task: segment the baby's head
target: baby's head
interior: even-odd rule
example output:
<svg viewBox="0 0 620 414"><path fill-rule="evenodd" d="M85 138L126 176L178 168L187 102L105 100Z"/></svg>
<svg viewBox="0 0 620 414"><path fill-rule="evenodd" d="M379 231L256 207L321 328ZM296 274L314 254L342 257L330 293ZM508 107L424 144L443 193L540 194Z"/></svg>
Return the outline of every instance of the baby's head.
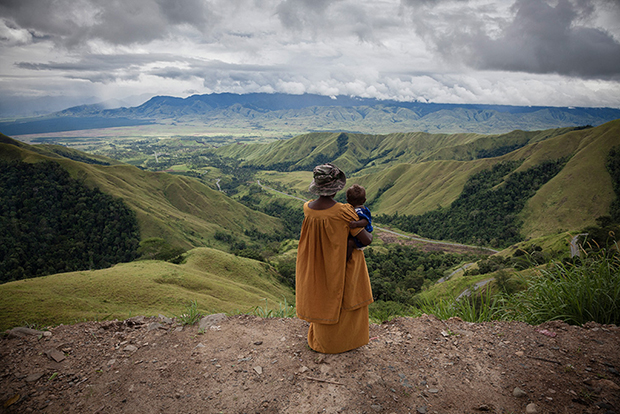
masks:
<svg viewBox="0 0 620 414"><path fill-rule="evenodd" d="M346 194L347 202L355 207L364 205L366 201L366 193L364 187L359 185L355 184L347 189Z"/></svg>

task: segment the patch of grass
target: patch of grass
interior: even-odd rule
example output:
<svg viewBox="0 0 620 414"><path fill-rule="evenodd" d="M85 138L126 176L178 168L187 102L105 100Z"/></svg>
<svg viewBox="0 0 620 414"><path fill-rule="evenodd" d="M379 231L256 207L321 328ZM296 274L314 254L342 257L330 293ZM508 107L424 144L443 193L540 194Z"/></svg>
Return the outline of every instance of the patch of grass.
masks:
<svg viewBox="0 0 620 414"><path fill-rule="evenodd" d="M378 300L369 305L369 317L372 323L381 323L400 316L416 316L415 309L408 305L399 302Z"/></svg>
<svg viewBox="0 0 620 414"><path fill-rule="evenodd" d="M478 294L474 293L469 297L463 297L457 301L455 297L449 298L444 298L433 301L425 299L416 304L418 314L431 314L441 319L447 319L451 317L458 317L468 322L483 322L495 320L502 320L509 319L509 315L506 311L503 297L499 295L494 295L488 287Z"/></svg>
<svg viewBox="0 0 620 414"><path fill-rule="evenodd" d="M268 300L264 299L265 303L265 307L258 305L253 308L250 313L256 316L264 318L292 318L296 316L296 312L294 306L288 304L288 303L285 297L283 303L279 302L277 309L270 309L268 306Z"/></svg>
<svg viewBox="0 0 620 414"><path fill-rule="evenodd" d="M201 312L198 309L198 305L196 300L194 300L186 307L185 312L178 316L174 315L182 325L194 325L199 321L202 316Z"/></svg>
<svg viewBox="0 0 620 414"><path fill-rule="evenodd" d="M510 301L510 306L514 308L520 319L535 325L551 320L562 320L570 324L581 325L591 320L603 324L620 324L620 257L617 253L617 247L613 250L603 250L592 253L574 263L558 261L553 262L547 267L541 268L538 275L529 279L527 290L515 294Z"/></svg>
<svg viewBox="0 0 620 414"><path fill-rule="evenodd" d="M581 325L590 321L606 324L620 324L620 284L617 280L620 276L620 257L617 246L612 250L600 250L574 262L557 260L543 266L526 270L515 276L525 288L514 294L494 293L494 285L490 284L486 285L482 292L457 300L452 296L438 295L421 295L416 298L416 314L432 314L441 319L457 317L470 322L481 322L495 320L519 320L535 325L552 320L561 320L570 324Z"/></svg>

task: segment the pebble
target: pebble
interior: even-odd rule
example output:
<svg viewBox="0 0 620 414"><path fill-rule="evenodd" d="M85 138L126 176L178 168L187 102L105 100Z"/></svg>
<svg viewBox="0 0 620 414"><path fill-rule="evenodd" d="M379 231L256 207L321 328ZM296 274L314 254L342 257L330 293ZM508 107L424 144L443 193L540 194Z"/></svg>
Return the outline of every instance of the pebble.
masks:
<svg viewBox="0 0 620 414"><path fill-rule="evenodd" d="M6 332L9 338L19 338L28 336L32 336L43 335L43 331L36 330L24 327L17 327L7 331Z"/></svg>
<svg viewBox="0 0 620 414"><path fill-rule="evenodd" d="M526 413L529 414L535 414L538 412L538 408L536 404L532 403L531 403L526 406Z"/></svg>
<svg viewBox="0 0 620 414"><path fill-rule="evenodd" d="M374 411L379 412L381 412L383 409L381 405L375 404L377 405L371 405L371 407Z"/></svg>
<svg viewBox="0 0 620 414"><path fill-rule="evenodd" d="M151 331L156 330L160 328L163 328L163 325L157 322L153 322L149 324L147 328L147 331Z"/></svg>
<svg viewBox="0 0 620 414"><path fill-rule="evenodd" d="M124 349L124 351L130 352L134 352L137 351L138 348L136 346L132 345L127 345Z"/></svg>
<svg viewBox="0 0 620 414"><path fill-rule="evenodd" d="M515 388L513 391L513 396L518 398L523 397L527 395L527 393L521 389L517 387L515 387Z"/></svg>
<svg viewBox="0 0 620 414"><path fill-rule="evenodd" d="M158 316L160 320L169 325L170 325L174 322L173 321L172 319L165 316L161 314L158 315Z"/></svg>
<svg viewBox="0 0 620 414"><path fill-rule="evenodd" d="M223 313L216 313L218 314L213 314L203 317L200 321L199 326L199 330L207 330L212 328L213 327L218 325L218 323L226 319L226 315Z"/></svg>
<svg viewBox="0 0 620 414"><path fill-rule="evenodd" d="M45 374L43 373L35 373L33 374L28 375L25 380L27 382L35 382L39 379Z"/></svg>
<svg viewBox="0 0 620 414"><path fill-rule="evenodd" d="M419 414L426 414L427 412L427 407L425 406L420 406L422 407L417 407L416 410Z"/></svg>
<svg viewBox="0 0 620 414"><path fill-rule="evenodd" d="M52 359L57 362L61 362L65 359L65 355L61 352L55 349L51 349L47 351L46 350L46 355L51 359Z"/></svg>

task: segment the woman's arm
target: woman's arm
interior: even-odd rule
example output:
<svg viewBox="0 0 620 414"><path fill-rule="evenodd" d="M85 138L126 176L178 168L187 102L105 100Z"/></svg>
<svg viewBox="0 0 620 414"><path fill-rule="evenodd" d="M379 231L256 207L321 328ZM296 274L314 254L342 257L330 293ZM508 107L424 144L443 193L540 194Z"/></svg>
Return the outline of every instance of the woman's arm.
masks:
<svg viewBox="0 0 620 414"><path fill-rule="evenodd" d="M362 229L362 231L356 235L356 237L362 244L366 246L370 245L373 239L373 235L364 229Z"/></svg>

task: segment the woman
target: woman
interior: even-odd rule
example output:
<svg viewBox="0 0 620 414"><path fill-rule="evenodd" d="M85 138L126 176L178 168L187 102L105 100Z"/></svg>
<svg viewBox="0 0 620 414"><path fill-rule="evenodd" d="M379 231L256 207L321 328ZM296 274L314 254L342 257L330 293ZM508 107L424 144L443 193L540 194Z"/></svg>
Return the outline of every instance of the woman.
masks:
<svg viewBox="0 0 620 414"><path fill-rule="evenodd" d="M365 345L369 340L368 305L373 301L369 277L364 255L362 250L355 250L348 261L346 256L349 235L355 236L366 245L371 243L372 235L363 228L350 228L349 223L359 219L351 205L339 203L334 200L335 194L344 187L346 180L345 174L332 164L324 164L314 168L312 182L308 190L319 197L304 204L304 219L301 232L296 265L296 309L298 317L309 322L308 341L309 346L316 351L324 353L340 353Z"/></svg>

